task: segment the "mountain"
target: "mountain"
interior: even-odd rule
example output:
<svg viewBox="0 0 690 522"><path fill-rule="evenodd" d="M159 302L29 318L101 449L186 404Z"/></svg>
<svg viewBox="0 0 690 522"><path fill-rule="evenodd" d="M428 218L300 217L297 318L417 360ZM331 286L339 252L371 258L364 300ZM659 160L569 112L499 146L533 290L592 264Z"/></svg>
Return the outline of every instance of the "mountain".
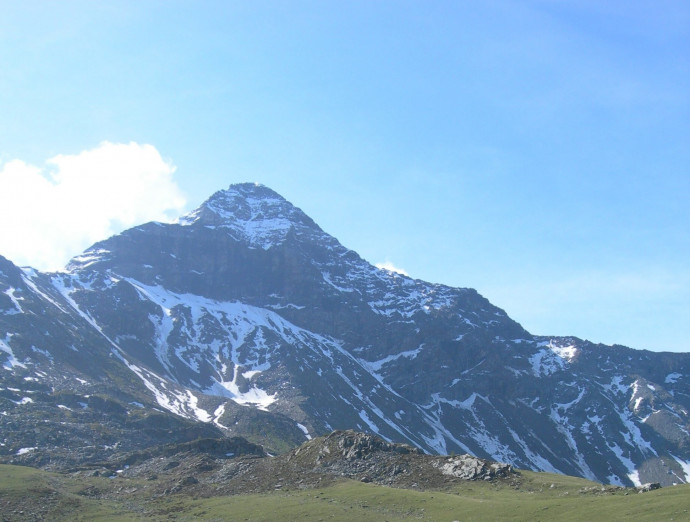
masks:
<svg viewBox="0 0 690 522"><path fill-rule="evenodd" d="M147 223L93 245L59 272L43 273L0 259L0 424L0 461L63 469L164 443L178 443L202 437L243 436L274 453L282 453L312 437L343 429L362 430L436 454L466 453L511 464L519 468L557 472L618 485L637 485L642 482L678 483L690 481L690 354L659 353L595 344L572 337L533 336L474 290L429 283L374 267L319 228L307 215L270 189L256 184L240 184L216 193L198 208L173 224Z"/></svg>

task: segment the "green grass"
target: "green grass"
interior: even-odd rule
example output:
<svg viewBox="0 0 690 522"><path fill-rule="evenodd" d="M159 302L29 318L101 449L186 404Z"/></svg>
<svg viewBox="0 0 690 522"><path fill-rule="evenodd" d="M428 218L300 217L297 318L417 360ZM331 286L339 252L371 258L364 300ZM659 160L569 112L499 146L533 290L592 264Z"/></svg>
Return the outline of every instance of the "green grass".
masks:
<svg viewBox="0 0 690 522"><path fill-rule="evenodd" d="M74 480L71 477L20 466L0 465L0 513L4 520L19 520L28 519L88 521L93 520L136 520L121 502L90 499L76 493L85 487L106 482L107 479ZM33 518L32 513L39 514L40 517Z"/></svg>
<svg viewBox="0 0 690 522"><path fill-rule="evenodd" d="M690 487L682 486L641 494L634 493L599 496L579 493L579 487L574 490L557 488L542 492L516 491L509 488L498 488L485 484L471 483L473 487L464 487L456 493L422 492L390 488L346 480L334 486L318 490L216 498L192 501L180 499L176 504L179 520L235 520L260 521L283 520L352 520L365 521L432 520L445 521L528 520L532 521L569 520L579 521L606 520L690 520Z"/></svg>
<svg viewBox="0 0 690 522"><path fill-rule="evenodd" d="M526 520L611 521L632 519L636 521L690 520L690 485L671 487L642 494L633 491L599 494L602 487L583 479L543 473L523 472L519 489L507 484L494 484L486 482L465 482L446 492L403 490L346 480L321 489L281 491L268 494L193 498L182 493L157 498L146 489L147 481L135 479L67 476L14 466L0 466L0 512L11 520L21 520L22 516L14 512L39 504L46 508L43 514L45 520L90 520L99 521L140 520L272 521L279 520L317 521L321 520L368 521L430 520L447 521ZM86 488L97 488L115 500L101 500L83 495ZM597 490L583 493L581 488L593 488Z"/></svg>

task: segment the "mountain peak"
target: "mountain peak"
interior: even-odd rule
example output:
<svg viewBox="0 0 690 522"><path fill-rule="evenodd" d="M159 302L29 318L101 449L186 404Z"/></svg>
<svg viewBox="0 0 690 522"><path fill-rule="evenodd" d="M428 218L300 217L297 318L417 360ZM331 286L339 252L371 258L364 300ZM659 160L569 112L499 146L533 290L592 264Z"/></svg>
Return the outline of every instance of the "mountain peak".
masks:
<svg viewBox="0 0 690 522"><path fill-rule="evenodd" d="M179 219L179 224L185 226L199 226L212 229L227 229L238 239L246 241L253 247L268 248L283 241L291 229L298 233L307 229L321 232L320 228L303 212L270 188L257 183L231 184L228 189L216 192L198 208Z"/></svg>
<svg viewBox="0 0 690 522"><path fill-rule="evenodd" d="M215 192L204 204L223 198L234 198L238 197L245 198L254 198L271 200L278 200L283 202L287 201L276 192L270 188L262 184L254 182L244 182L242 183L232 184L226 189Z"/></svg>

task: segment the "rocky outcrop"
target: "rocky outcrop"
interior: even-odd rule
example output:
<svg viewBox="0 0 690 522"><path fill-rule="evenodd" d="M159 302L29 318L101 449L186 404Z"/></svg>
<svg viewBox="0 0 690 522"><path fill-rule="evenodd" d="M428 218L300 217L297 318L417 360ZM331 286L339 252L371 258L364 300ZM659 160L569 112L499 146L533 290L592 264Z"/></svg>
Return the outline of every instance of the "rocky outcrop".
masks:
<svg viewBox="0 0 690 522"><path fill-rule="evenodd" d="M651 491L656 490L661 488L661 484L657 483L647 483L636 487L636 490L640 493L648 492Z"/></svg>
<svg viewBox="0 0 690 522"><path fill-rule="evenodd" d="M258 492L286 488L319 487L339 480L346 479L395 487L423 490L452 488L454 484L471 480L493 481L513 485L519 484L521 475L510 466L468 456L444 458L426 454L408 445L392 443L368 434L349 430L334 432L307 442L285 455L270 457L256 452L251 444L237 439L227 443L213 440L204 440L155 448L147 452L138 452L121 458L116 464L98 467L98 473L131 477L168 477L175 484L167 493L176 493L181 487L194 488L196 484L183 480L190 476L198 477L200 491L209 484L236 492ZM236 452L222 453L235 444Z"/></svg>
<svg viewBox="0 0 690 522"><path fill-rule="evenodd" d="M499 477L503 478L508 476L514 471L512 465L501 463L488 461L474 457L470 455L462 455L448 458L434 463L444 475L456 477L465 480L491 480Z"/></svg>
<svg viewBox="0 0 690 522"><path fill-rule="evenodd" d="M448 485L458 480L505 480L519 475L511 466L465 455L454 457L441 457L425 454L420 450L405 444L391 443L373 435L349 430L333 432L327 436L318 438L306 443L287 455L280 457L279 461L302 473L318 473L387 485L412 488Z"/></svg>
<svg viewBox="0 0 690 522"><path fill-rule="evenodd" d="M379 437L364 433L348 430L344 431L337 431L331 434L325 439L324 443L327 444L337 439L337 447L340 451L340 455L347 460L365 459L378 452L390 452L400 454L424 454L421 450L405 444L397 443L390 443Z"/></svg>

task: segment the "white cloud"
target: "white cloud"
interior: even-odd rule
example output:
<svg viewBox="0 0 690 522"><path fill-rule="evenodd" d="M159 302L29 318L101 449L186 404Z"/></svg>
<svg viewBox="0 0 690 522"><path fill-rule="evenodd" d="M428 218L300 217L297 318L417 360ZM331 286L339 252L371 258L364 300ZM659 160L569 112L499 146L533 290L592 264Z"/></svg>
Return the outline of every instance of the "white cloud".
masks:
<svg viewBox="0 0 690 522"><path fill-rule="evenodd" d="M404 269L394 266L392 262L387 260L382 263L376 263L375 265L377 268L386 270L400 274L409 277L409 275Z"/></svg>
<svg viewBox="0 0 690 522"><path fill-rule="evenodd" d="M103 142L98 147L72 155L58 155L47 160L44 167L30 165L20 160L12 160L0 166L0 254L20 265L29 265L43 270L61 268L72 257L94 243L133 225L152 220L169 221L178 215L187 202L172 177L176 167L164 160L153 145L133 143L119 144Z"/></svg>

